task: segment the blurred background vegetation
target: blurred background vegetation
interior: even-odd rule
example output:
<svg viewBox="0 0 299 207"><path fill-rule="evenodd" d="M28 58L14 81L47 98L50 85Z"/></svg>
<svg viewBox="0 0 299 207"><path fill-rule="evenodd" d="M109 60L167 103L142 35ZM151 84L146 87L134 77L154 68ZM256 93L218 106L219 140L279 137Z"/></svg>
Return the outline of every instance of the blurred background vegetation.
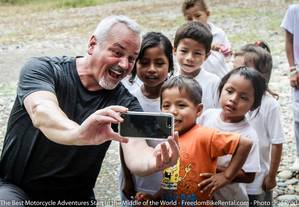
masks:
<svg viewBox="0 0 299 207"><path fill-rule="evenodd" d="M18 6L16 5L23 6L28 5L33 6L37 6L37 7L42 5L43 7L50 8L71 8L84 7L98 5L115 2L122 1L126 1L124 0L0 0L0 5L11 5Z"/></svg>

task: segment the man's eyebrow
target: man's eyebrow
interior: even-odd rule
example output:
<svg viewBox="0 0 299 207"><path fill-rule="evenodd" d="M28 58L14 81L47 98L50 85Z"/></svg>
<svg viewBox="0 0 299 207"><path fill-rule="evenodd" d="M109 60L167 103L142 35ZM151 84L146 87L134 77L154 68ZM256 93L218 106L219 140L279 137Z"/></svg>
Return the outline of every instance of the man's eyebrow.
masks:
<svg viewBox="0 0 299 207"><path fill-rule="evenodd" d="M122 49L125 50L125 47L118 43L114 43L113 45Z"/></svg>
<svg viewBox="0 0 299 207"><path fill-rule="evenodd" d="M126 50L125 47L118 43L114 43L113 46L115 46L121 48L122 50ZM140 51L136 52L133 54L136 56L138 56L139 52Z"/></svg>

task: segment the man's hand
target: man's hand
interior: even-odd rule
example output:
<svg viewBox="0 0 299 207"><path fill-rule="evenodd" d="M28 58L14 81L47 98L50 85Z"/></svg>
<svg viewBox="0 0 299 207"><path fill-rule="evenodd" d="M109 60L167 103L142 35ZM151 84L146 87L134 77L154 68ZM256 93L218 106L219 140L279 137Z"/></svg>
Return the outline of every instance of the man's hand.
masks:
<svg viewBox="0 0 299 207"><path fill-rule="evenodd" d="M95 112L91 115L79 126L78 131L78 138L75 143L77 145L96 145L101 144L109 140L111 140L128 143L128 139L119 135L118 133L114 132L112 128L111 129L111 124L117 124L123 120L120 114L128 111L128 109L124 107L120 106L110 106L103 109L99 110Z"/></svg>
<svg viewBox="0 0 299 207"><path fill-rule="evenodd" d="M177 132L175 132L173 137L168 137L167 142L162 143L156 146L154 151L155 155L155 164L157 169L161 170L172 166L176 164L179 157L179 153L178 138L179 137Z"/></svg>
<svg viewBox="0 0 299 207"><path fill-rule="evenodd" d="M299 73L297 72L293 73L294 72L290 72L293 74L290 75L290 83L291 87L298 89L299 87Z"/></svg>
<svg viewBox="0 0 299 207"><path fill-rule="evenodd" d="M121 145L123 150L124 154L125 161L127 166L132 173L139 176L146 176L163 169L171 166L175 165L179 156L178 135L176 131L173 136L168 137L167 141L158 145L154 148L149 146L144 139L130 139L128 143Z"/></svg>

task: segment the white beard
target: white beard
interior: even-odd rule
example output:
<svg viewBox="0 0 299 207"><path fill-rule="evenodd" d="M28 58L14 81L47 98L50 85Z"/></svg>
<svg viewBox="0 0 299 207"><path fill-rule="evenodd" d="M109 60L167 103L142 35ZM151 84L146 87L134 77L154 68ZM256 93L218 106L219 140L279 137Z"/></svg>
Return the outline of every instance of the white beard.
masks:
<svg viewBox="0 0 299 207"><path fill-rule="evenodd" d="M115 87L119 84L117 83L115 84L106 80L104 79L106 78L101 78L98 82L99 85L103 88L107 90L111 90L115 88L117 88Z"/></svg>

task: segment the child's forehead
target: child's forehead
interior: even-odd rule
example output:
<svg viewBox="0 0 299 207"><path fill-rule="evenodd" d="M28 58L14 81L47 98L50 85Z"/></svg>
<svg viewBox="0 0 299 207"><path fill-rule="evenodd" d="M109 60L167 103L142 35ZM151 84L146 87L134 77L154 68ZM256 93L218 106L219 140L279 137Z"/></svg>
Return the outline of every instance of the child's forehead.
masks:
<svg viewBox="0 0 299 207"><path fill-rule="evenodd" d="M168 98L165 96L169 96L177 98L191 99L185 88L177 87L179 86L175 86L170 88L165 89L162 93L162 97L164 98Z"/></svg>
<svg viewBox="0 0 299 207"><path fill-rule="evenodd" d="M178 47L182 46L186 47L190 47L199 48L199 49L204 48L204 43L199 41L199 40L196 39L191 37L184 37L179 41L178 46Z"/></svg>

